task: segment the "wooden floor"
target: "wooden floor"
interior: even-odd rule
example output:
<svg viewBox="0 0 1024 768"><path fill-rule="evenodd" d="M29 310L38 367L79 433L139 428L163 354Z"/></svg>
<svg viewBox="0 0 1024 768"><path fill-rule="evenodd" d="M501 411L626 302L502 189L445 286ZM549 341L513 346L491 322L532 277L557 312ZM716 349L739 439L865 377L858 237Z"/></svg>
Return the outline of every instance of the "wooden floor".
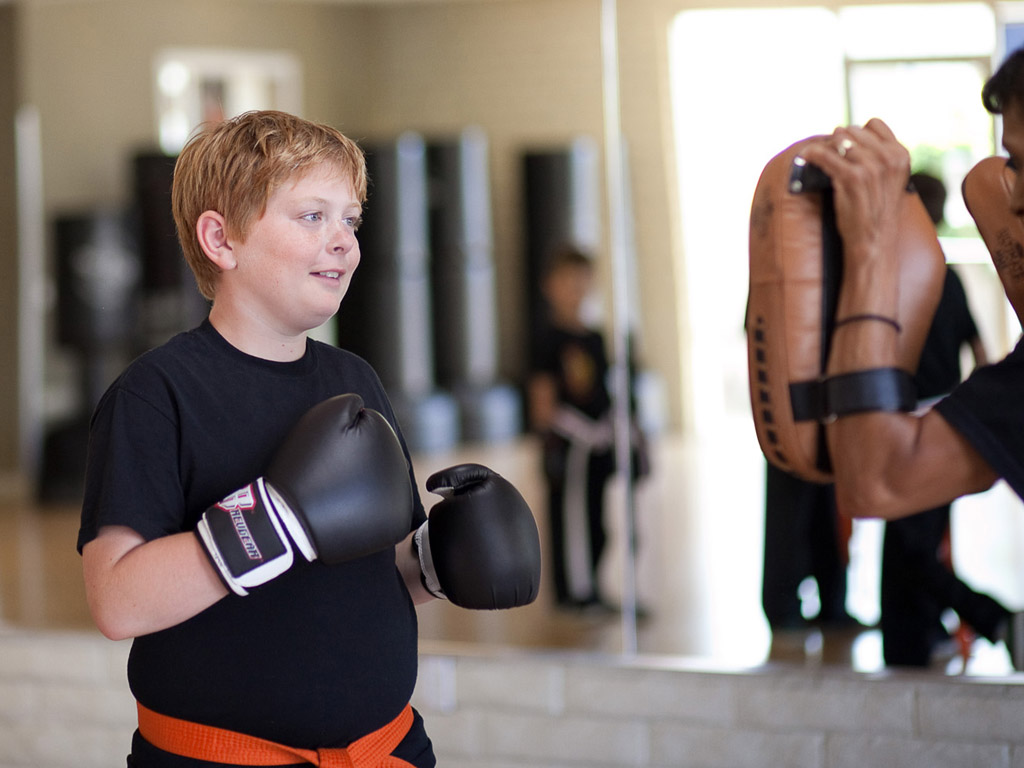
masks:
<svg viewBox="0 0 1024 768"><path fill-rule="evenodd" d="M810 665L835 664L870 673L882 669L878 631L823 635L815 632L772 638L760 609L761 551L763 528L763 462L747 421L721 431L714 440L688 440L666 435L655 440L653 474L635 490L640 545L635 568L638 600L645 611L635 623L615 613L585 614L555 610L546 585L536 603L514 611L470 612L438 602L420 608L420 638L536 649L570 649L613 654L660 654L691 656L711 668L746 668L774 662ZM0 508L0 628L93 629L83 596L79 557L75 550L79 509L71 502L43 506L9 504ZM1014 608L1024 608L1024 516L1019 501L1001 485L986 494L959 502L954 513L954 552L960 575ZM508 443L463 447L451 453L415 457L416 472L421 483L432 471L466 459L488 464L517 484L537 513L543 541L547 540L535 442L527 438ZM858 521L851 544L849 609L867 625L876 622L880 523ZM959 656L935 664L937 673L1003 676L1011 671L1004 648L976 641L966 664ZM610 489L613 541L601 576L608 596L620 601L623 566L621 486ZM428 509L432 497L420 488Z"/></svg>

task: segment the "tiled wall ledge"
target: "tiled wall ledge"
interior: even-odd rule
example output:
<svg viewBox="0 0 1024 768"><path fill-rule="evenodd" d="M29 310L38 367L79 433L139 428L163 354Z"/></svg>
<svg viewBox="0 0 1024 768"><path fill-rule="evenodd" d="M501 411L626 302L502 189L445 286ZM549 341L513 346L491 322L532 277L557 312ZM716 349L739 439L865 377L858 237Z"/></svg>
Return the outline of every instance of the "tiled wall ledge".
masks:
<svg viewBox="0 0 1024 768"><path fill-rule="evenodd" d="M443 768L610 768L614 766L724 768L858 768L867 766L1024 768L1024 676L991 679L949 677L935 673L894 673L869 677L838 668L768 667L740 671L710 670L700 660L654 657L623 658L565 653L539 653L424 643L415 704L424 717ZM129 643L113 643L94 633L0 630L0 768L122 766L135 719L134 703L124 680Z"/></svg>

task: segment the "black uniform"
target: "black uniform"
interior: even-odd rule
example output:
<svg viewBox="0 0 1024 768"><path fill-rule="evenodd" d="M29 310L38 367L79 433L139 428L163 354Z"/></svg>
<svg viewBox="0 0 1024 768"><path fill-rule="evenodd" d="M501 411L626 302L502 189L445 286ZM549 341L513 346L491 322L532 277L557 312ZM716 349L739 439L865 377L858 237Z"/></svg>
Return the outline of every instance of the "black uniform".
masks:
<svg viewBox="0 0 1024 768"><path fill-rule="evenodd" d="M844 542L839 527L834 484L821 484L804 480L766 462L764 542L762 576L762 608L772 631L804 628L808 624L802 613L799 587L806 577L813 577L817 585L820 605L815 621L823 626L840 628L853 623L845 608L847 592L847 561Z"/></svg>
<svg viewBox="0 0 1024 768"><path fill-rule="evenodd" d="M572 414L581 425L603 435L597 444L570 429L553 429L544 435L543 461L548 490L548 507L552 554L552 575L556 599L561 604L582 604L599 601L598 574L600 561L608 542L604 519L604 495L606 484L615 469L611 422L611 402L607 384L609 366L602 334L595 330L576 331L550 326L541 337L535 353L534 370L552 376L556 384L557 406L562 415Z"/></svg>
<svg viewBox="0 0 1024 768"><path fill-rule="evenodd" d="M937 404L936 408L946 421L965 437L990 465L1008 484L1018 496L1024 499L1024 395L1024 341L1019 341L1013 351L1003 360L976 370L946 398Z"/></svg>
<svg viewBox="0 0 1024 768"><path fill-rule="evenodd" d="M948 638L940 619L943 611L951 607L964 622L992 642L1009 612L990 596L975 591L958 577L939 557L939 550L950 524L950 508L949 504L886 523L883 543L880 593L883 657L887 665L928 666L936 643ZM928 400L950 393L961 381L960 351L979 335L962 284L952 268L947 267L942 297L928 334L914 380L920 400Z"/></svg>

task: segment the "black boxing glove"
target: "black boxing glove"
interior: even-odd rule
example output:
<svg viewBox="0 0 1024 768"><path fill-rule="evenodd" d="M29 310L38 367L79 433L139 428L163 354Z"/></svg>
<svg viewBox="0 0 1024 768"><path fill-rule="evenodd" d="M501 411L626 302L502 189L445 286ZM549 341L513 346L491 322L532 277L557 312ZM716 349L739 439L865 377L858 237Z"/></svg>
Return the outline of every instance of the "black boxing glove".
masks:
<svg viewBox="0 0 1024 768"><path fill-rule="evenodd" d="M535 599L539 591L541 561L539 535L532 511L513 485L490 469L476 464L463 464L434 473L427 479L426 489L443 497L431 510L429 518L416 531L413 542L419 556L424 586L434 595L461 607L475 609L500 609L526 605Z"/></svg>
<svg viewBox="0 0 1024 768"><path fill-rule="evenodd" d="M287 571L294 563L293 544L309 562L318 558L327 564L339 564L392 546L406 537L412 526L412 492L406 457L393 430L381 414L365 407L357 394L335 396L313 407L296 423L277 450L265 475L206 509L195 531L224 583L239 596Z"/></svg>

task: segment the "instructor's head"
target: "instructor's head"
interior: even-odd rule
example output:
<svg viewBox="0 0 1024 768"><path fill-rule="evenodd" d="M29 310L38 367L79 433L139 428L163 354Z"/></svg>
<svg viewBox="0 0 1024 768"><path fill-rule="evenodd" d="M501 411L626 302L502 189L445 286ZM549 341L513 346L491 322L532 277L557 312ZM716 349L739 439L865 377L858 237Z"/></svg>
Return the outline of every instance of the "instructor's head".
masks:
<svg viewBox="0 0 1024 768"><path fill-rule="evenodd" d="M296 179L314 170L331 167L350 184L362 203L366 201L367 179L364 155L356 143L332 127L314 123L279 111L254 111L222 122L206 124L189 140L176 162L172 192L172 208L180 242L187 262L194 273L199 290L208 299L213 299L218 269L204 254L198 243L195 227L201 214L212 209L224 217L230 237L244 241L253 222L263 216L270 195L287 181Z"/></svg>
<svg viewBox="0 0 1024 768"><path fill-rule="evenodd" d="M1009 156L1008 166L1016 171L1016 178L1009 200L1010 211L1016 216L1024 219L1024 168L1024 47L1011 53L982 88L982 102L990 112L1003 116L1002 143Z"/></svg>
<svg viewBox="0 0 1024 768"><path fill-rule="evenodd" d="M1005 114L1008 109L1024 107L1024 46L1009 55L986 83L982 91L982 100L986 109L993 114Z"/></svg>

